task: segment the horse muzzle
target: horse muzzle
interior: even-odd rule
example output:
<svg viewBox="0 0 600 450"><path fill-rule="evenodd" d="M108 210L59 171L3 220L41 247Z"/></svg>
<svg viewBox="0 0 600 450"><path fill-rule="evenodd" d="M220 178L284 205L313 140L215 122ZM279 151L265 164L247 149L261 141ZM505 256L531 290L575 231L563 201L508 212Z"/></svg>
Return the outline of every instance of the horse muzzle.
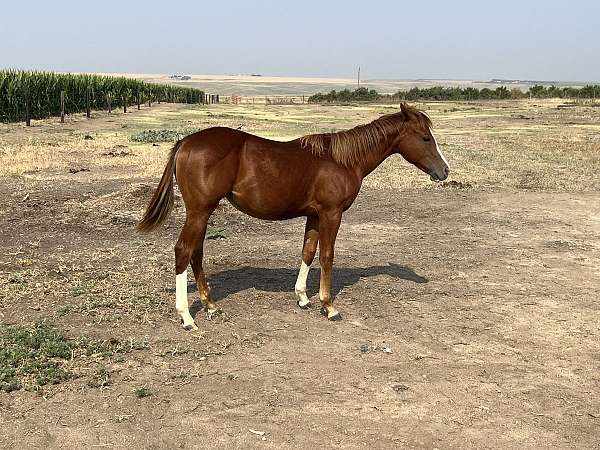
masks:
<svg viewBox="0 0 600 450"><path fill-rule="evenodd" d="M439 182L443 181L447 179L450 171L448 166L443 166L445 167L441 170L435 170L431 171L430 176L431 180L434 181Z"/></svg>

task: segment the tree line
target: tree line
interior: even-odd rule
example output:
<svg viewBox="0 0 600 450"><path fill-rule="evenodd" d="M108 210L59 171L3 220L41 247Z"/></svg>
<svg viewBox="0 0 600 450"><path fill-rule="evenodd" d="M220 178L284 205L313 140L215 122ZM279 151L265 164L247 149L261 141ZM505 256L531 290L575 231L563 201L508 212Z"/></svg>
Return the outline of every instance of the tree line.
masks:
<svg viewBox="0 0 600 450"><path fill-rule="evenodd" d="M569 98L591 99L600 98L600 85L588 85L582 88L535 85L524 91L516 88L510 89L504 86L500 86L494 89L486 88L481 89L470 87L463 88L459 87L448 87L438 86L426 88L415 87L409 90L402 90L392 94L380 94L375 90L362 87L352 91L346 89L338 91L333 90L328 93L317 93L308 98L308 103L326 103L382 100L391 101L446 100L483 100L506 99L537 98Z"/></svg>

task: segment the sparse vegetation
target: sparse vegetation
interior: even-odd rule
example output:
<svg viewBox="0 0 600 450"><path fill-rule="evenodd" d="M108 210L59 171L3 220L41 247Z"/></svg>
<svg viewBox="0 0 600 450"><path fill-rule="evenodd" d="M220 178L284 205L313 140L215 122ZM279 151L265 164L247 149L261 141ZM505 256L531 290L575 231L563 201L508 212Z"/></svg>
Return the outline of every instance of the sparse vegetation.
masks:
<svg viewBox="0 0 600 450"><path fill-rule="evenodd" d="M144 387L139 387L134 390L134 392L136 397L141 399L142 398L147 397L152 395L151 391L148 388Z"/></svg>
<svg viewBox="0 0 600 450"><path fill-rule="evenodd" d="M136 142L148 143L169 142L175 142L192 133L198 130L181 130L159 129L153 129L149 130L144 130L130 136L130 140Z"/></svg>
<svg viewBox="0 0 600 450"><path fill-rule="evenodd" d="M10 392L24 387L29 388L51 384L56 384L71 377L72 373L65 369L61 361L71 358L73 347L58 330L43 324L37 324L31 328L0 325L0 391Z"/></svg>
<svg viewBox="0 0 600 450"><path fill-rule="evenodd" d="M117 353L126 353L134 348L134 343L123 343L115 339L104 341L82 337L75 339L67 339L60 330L45 323L40 322L30 327L0 325L0 391L8 392L20 389L37 389L41 386L60 383L79 375L70 368L69 362L83 355L105 358ZM106 379L104 383L108 382L108 374L99 372L94 375L95 380Z"/></svg>
<svg viewBox="0 0 600 450"><path fill-rule="evenodd" d="M87 385L93 388L102 388L110 385L110 373L108 369L104 366L100 366L89 376Z"/></svg>
<svg viewBox="0 0 600 450"><path fill-rule="evenodd" d="M224 228L216 227L208 227L206 234L206 239L208 240L225 239L226 235L224 234L225 230Z"/></svg>

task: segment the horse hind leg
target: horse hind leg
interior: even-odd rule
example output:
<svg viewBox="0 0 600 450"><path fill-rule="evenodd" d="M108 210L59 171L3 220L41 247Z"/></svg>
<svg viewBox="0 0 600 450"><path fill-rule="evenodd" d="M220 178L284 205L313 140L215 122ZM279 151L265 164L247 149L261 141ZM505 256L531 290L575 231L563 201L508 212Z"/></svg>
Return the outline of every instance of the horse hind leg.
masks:
<svg viewBox="0 0 600 450"><path fill-rule="evenodd" d="M208 316L209 317L220 309L218 307L213 301L203 268L203 250L204 242L208 219L215 208L211 208L201 219L201 226L200 235L191 258L191 263L196 281L200 299L200 301L205 309Z"/></svg>
<svg viewBox="0 0 600 450"><path fill-rule="evenodd" d="M185 330L197 330L194 320L190 313L187 292L187 268L191 260L194 253L196 253L198 246L202 246L206 230L206 226L209 214L195 215L188 214L186 221L175 246L176 282L176 309L182 320L182 325Z"/></svg>
<svg viewBox="0 0 600 450"><path fill-rule="evenodd" d="M304 236L304 240L302 254L302 260L295 286L295 292L298 298L297 303L299 307L305 309L310 306L310 301L306 293L306 284L309 271L315 255L319 238L318 225L318 217L312 216L308 216Z"/></svg>

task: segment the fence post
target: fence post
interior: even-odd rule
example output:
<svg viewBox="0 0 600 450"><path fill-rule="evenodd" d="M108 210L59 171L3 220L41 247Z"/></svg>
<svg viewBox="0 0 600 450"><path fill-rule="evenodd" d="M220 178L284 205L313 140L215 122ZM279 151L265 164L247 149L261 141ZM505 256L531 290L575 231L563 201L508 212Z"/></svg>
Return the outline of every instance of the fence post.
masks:
<svg viewBox="0 0 600 450"><path fill-rule="evenodd" d="M108 109L108 113L111 114L112 110L111 98L111 94L109 93L107 93L107 99Z"/></svg>
<svg viewBox="0 0 600 450"><path fill-rule="evenodd" d="M91 117L90 108L90 94L89 87L87 87L86 92L86 117L89 119Z"/></svg>
<svg viewBox="0 0 600 450"><path fill-rule="evenodd" d="M61 123L64 123L65 121L65 104L64 99L65 101L64 95L64 91L61 90L60 95L60 101L61 119Z"/></svg>
<svg viewBox="0 0 600 450"><path fill-rule="evenodd" d="M137 109L140 110L140 95L138 91L137 96Z"/></svg>
<svg viewBox="0 0 600 450"><path fill-rule="evenodd" d="M29 90L27 90L26 93L25 105L26 109L26 126L31 126L30 101L30 97Z"/></svg>
<svg viewBox="0 0 600 450"><path fill-rule="evenodd" d="M123 112L126 113L127 111L127 107L126 96L124 95L122 96L123 100Z"/></svg>

